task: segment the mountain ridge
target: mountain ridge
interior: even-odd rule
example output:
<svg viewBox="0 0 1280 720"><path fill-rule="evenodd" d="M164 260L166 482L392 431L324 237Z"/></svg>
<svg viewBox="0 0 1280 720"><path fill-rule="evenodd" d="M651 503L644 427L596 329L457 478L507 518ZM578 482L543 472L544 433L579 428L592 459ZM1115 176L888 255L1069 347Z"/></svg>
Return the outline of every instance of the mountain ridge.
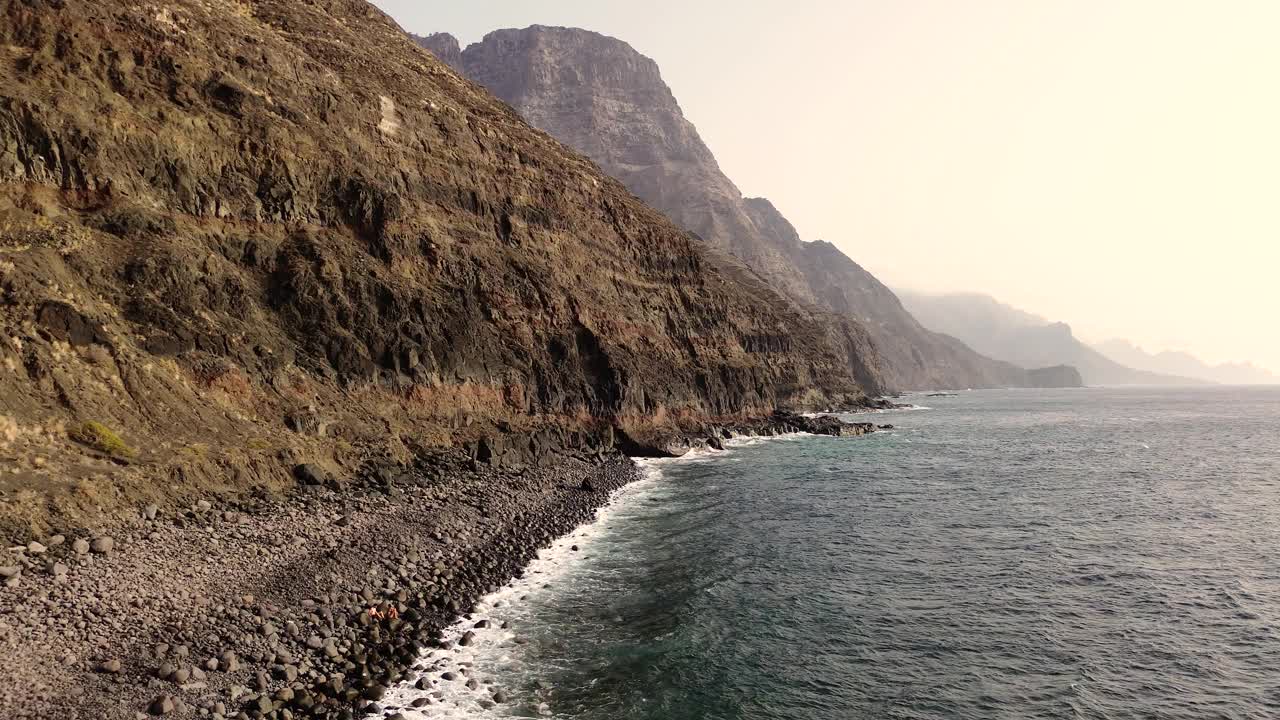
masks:
<svg viewBox="0 0 1280 720"><path fill-rule="evenodd" d="M1016 363L1033 363L1043 365L1066 364L1077 368L1087 385L1191 385L1212 384L1198 379L1148 372L1123 366L1077 339L1068 324L1053 322L1003 303L988 295L973 292L932 294L898 290L898 296L927 327L959 337L981 352Z"/></svg>
<svg viewBox="0 0 1280 720"><path fill-rule="evenodd" d="M791 224L764 198L746 198L723 172L661 76L658 65L621 40L590 31L537 25L522 29L495 30L465 49L447 32L414 39L464 74L493 91L532 123L588 156L640 197L713 246L729 251L801 306L816 306L865 325L884 360L885 384L896 389L992 387L1034 384L1026 369L978 355L957 339L930 332L916 322L888 288L829 243L802 241Z"/></svg>
<svg viewBox="0 0 1280 720"><path fill-rule="evenodd" d="M1234 362L1210 364L1190 353L1173 351L1150 352L1127 340L1116 338L1099 343L1094 343L1092 347L1115 361L1148 371L1190 376L1223 384L1246 385L1280 383L1280 375L1250 362Z"/></svg>

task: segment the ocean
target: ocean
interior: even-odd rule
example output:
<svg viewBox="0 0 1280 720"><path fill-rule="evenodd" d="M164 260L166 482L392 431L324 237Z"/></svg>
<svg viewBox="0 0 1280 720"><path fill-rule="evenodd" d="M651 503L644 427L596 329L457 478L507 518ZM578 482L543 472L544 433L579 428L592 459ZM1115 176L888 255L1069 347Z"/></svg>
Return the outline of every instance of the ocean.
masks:
<svg viewBox="0 0 1280 720"><path fill-rule="evenodd" d="M981 390L948 397L910 396L924 408L871 415L896 429L858 438L798 436L733 441L725 451L644 463L645 479L622 490L596 521L544 551L523 578L490 597L450 633L475 632L472 644L423 656L423 689L401 686L383 703L410 717L546 717L585 720L916 718L1275 718L1280 712L1280 388ZM497 689L505 702L486 707Z"/></svg>

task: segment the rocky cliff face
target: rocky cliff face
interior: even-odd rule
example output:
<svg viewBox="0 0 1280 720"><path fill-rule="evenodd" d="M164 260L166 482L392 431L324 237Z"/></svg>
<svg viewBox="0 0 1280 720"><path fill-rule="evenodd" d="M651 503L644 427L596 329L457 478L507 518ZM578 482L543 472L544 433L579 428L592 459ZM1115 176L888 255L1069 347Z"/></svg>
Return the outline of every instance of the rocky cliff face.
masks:
<svg viewBox="0 0 1280 720"><path fill-rule="evenodd" d="M461 62L461 47L457 39L448 33L437 33L427 36L420 36L409 34L415 43L428 50L437 58L452 67L457 68Z"/></svg>
<svg viewBox="0 0 1280 720"><path fill-rule="evenodd" d="M982 356L951 336L926 330L907 310L891 290L832 244L824 241L802 242L793 226L765 199L746 199L746 207L758 227L790 249L789 256L801 273L818 304L842 316L855 318L866 326L878 349L890 361L887 374L898 387L929 388L1036 386L1036 380L1019 366Z"/></svg>
<svg viewBox="0 0 1280 720"><path fill-rule="evenodd" d="M68 502L91 514L154 493L220 484L227 490L286 486L291 463L309 458L339 468L371 452L405 453L425 444L482 446L485 436L524 433L541 447L590 445L622 430L633 436L789 407L827 406L855 401L878 380L877 360L868 353L859 383L839 342L864 342L855 323L839 331L798 310L744 269L714 258L700 243L611 179L412 43L394 23L363 0L181 0L161 5L108 0L0 3L0 208L0 454L25 460L20 473L7 477L1 513L37 519L51 507L38 492L67 483Z"/></svg>
<svg viewBox="0 0 1280 720"><path fill-rule="evenodd" d="M469 77L515 107L529 122L591 158L645 201L664 212L679 225L732 252L790 294L807 299L804 280L786 257L785 250L762 240L742 202L742 194L724 174L663 81L656 63L616 40L594 33L572 29L534 27L527 30L498 30L462 52L453 63ZM435 47L446 45L453 39L437 34Z"/></svg>
<svg viewBox="0 0 1280 720"><path fill-rule="evenodd" d="M498 30L458 54L456 40L442 33L420 42L516 108L531 123L587 155L643 199L711 244L733 254L798 304L815 306L863 325L885 361L884 381L895 388L943 388L1029 385L1025 370L978 355L956 340L927 331L913 319L890 290L828 243L803 243L790 223L765 199L746 199L723 172L663 80L656 64L621 41L584 30L535 26L524 30Z"/></svg>

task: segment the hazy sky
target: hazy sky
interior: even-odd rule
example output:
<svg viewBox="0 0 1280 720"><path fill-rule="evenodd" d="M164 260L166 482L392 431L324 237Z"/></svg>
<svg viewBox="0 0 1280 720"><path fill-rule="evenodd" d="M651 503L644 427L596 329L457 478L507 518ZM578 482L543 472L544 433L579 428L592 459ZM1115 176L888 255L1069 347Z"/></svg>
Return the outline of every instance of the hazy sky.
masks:
<svg viewBox="0 0 1280 720"><path fill-rule="evenodd" d="M1273 0L875 0L651 0L640 4L589 0L472 0L450 3L376 0L413 32L449 31L470 43L492 29L540 24L580 26L624 39L658 62L687 115L743 193L768 197L796 224L804 238L831 240L890 285L927 290L975 290L1052 319L1066 321L1087 341L1123 336L1151 349L1186 349L1212 361L1246 358L1280 371L1280 3Z"/></svg>

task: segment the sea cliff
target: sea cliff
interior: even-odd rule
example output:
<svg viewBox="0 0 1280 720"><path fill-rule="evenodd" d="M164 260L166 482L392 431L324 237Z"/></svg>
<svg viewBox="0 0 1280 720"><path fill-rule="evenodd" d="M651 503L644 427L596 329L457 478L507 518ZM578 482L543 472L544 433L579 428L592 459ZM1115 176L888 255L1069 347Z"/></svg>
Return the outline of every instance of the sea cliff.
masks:
<svg viewBox="0 0 1280 720"><path fill-rule="evenodd" d="M9 544L0 554L0 715L7 718L264 717L347 717L371 710L424 644L486 590L511 577L540 546L588 517L633 471L623 454L674 454L737 432L821 431L857 435L869 428L812 421L776 410L868 407L881 388L883 362L856 321L826 322L641 202L587 159L532 128L510 108L421 49L381 12L361 0L184 0L158 5L110 0L0 3L0 456L0 528Z"/></svg>
<svg viewBox="0 0 1280 720"><path fill-rule="evenodd" d="M880 386L894 389L1027 387L1035 384L1022 367L983 356L955 338L925 329L904 307L893 291L830 242L804 242L793 226L766 198L747 198L727 176L662 77L658 64L619 39L577 28L536 26L495 31L463 50L451 35L435 34L416 41L511 105L529 122L591 158L635 194L716 249L745 265L797 306L817 312L830 325L853 323L864 337L843 345L849 366L858 367L873 351L881 360L873 371ZM875 241L869 238L845 238L850 243Z"/></svg>

